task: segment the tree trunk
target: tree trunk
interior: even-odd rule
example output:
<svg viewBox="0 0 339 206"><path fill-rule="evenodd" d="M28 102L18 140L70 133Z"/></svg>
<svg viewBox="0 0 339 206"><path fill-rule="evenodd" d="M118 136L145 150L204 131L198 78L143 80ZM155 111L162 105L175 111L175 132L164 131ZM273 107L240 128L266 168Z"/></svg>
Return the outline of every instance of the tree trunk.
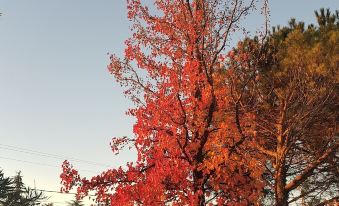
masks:
<svg viewBox="0 0 339 206"><path fill-rule="evenodd" d="M289 191L285 189L286 185L286 174L287 176L286 159L287 148L288 142L287 144L288 139L284 134L285 129L284 127L285 119L287 104L285 100L283 100L281 106L280 117L278 121L278 124L276 125L278 134L277 137L276 158L275 163L276 163L275 168L276 172L275 177L275 190L276 202L276 206L287 206L288 204L288 199Z"/></svg>
<svg viewBox="0 0 339 206"><path fill-rule="evenodd" d="M276 199L276 206L287 206L288 204L288 193L285 189L285 181L283 177L281 174L277 174L276 181L275 179L276 183L275 193Z"/></svg>
<svg viewBox="0 0 339 206"><path fill-rule="evenodd" d="M205 195L203 189L204 191L203 176L202 172L196 169L193 171L194 181L194 191L197 195L198 192L198 201L197 206L205 206Z"/></svg>

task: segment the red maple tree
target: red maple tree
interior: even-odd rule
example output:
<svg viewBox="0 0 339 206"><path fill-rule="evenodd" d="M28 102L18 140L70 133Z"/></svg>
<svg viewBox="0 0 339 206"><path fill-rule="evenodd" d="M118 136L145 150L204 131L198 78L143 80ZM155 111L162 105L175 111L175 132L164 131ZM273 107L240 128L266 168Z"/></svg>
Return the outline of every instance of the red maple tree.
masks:
<svg viewBox="0 0 339 206"><path fill-rule="evenodd" d="M132 144L137 148L137 162L128 164L126 168L110 169L91 179L82 178L69 162L64 162L61 177L63 186L62 191L67 192L76 186L79 199L86 196L89 191L96 191L97 201L108 202L112 205L216 205L248 205L257 201L263 185L260 180L261 170L258 164L252 157L250 152L243 152L238 149L239 145L251 144L250 138L245 141L244 137L252 136L251 123L255 116L238 108L240 96L233 96L231 83L222 73L232 74L232 69L228 69L224 59L233 54L224 51L229 42L230 34L239 30L241 18L254 8L254 1L230 0L195 0L191 2L187 0L156 0L154 12L138 0L128 0L128 17L133 23L133 36L126 40L125 58L121 59L114 55L111 56L111 62L108 68L122 86L126 88L125 94L129 96L137 106L128 113L137 119L133 129L135 138L113 138L111 145L113 152L119 152L124 146Z"/></svg>

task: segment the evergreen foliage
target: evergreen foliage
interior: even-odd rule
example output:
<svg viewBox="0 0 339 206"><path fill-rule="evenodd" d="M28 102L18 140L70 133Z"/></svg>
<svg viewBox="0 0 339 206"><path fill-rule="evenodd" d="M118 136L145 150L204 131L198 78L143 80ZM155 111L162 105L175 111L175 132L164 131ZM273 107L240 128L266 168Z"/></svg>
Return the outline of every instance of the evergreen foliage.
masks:
<svg viewBox="0 0 339 206"><path fill-rule="evenodd" d="M19 172L13 177L5 177L2 171L0 171L0 206L30 206L37 205L41 202L39 201L46 199L42 192L38 192L38 191L29 187L26 187L22 180L22 176L20 172Z"/></svg>

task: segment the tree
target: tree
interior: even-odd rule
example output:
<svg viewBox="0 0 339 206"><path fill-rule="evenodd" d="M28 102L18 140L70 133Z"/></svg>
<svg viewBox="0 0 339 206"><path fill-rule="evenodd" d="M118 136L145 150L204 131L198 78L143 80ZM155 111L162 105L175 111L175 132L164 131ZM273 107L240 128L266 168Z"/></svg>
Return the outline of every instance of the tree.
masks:
<svg viewBox="0 0 339 206"><path fill-rule="evenodd" d="M306 30L302 22L297 23L295 19L290 20L288 27L273 29L273 33L263 43L255 39L248 39L243 42L233 51L234 55L229 59L229 69L234 75L232 83L234 93L245 90L246 95L242 95L240 106L247 112L255 113L255 135L257 142L253 149L266 156L262 160L267 169L264 175L269 184L266 188L269 193L274 195L273 201L278 206L284 206L294 202L312 205L320 205L328 199L339 200L338 139L338 84L339 76L338 69L339 61L338 57L339 49L338 11L334 16L322 9L320 13L316 12L319 26L310 25ZM245 138L254 138L250 135Z"/></svg>
<svg viewBox="0 0 339 206"><path fill-rule="evenodd" d="M13 184L12 180L8 177L5 177L1 169L0 172L0 205L3 205L4 203L4 201L10 192L12 192L13 188L12 184Z"/></svg>
<svg viewBox="0 0 339 206"><path fill-rule="evenodd" d="M135 138L113 138L111 146L114 152L119 152L124 145L135 144L138 157L136 163L128 163L126 168L111 169L89 180L81 177L68 161L64 162L61 177L63 185L62 191L67 191L76 186L79 198L86 196L90 190L96 190L98 201L110 201L111 205L204 205L209 204L232 205L247 205L256 203L262 188L261 169L249 152L241 153L235 149L239 144L254 144L243 140L244 135L239 126L251 127L249 123L253 120L253 114L241 114L236 110L235 99L230 96L229 87L220 85L222 81L216 72L221 69L231 33L241 30L240 19L253 9L255 1L196 0L192 1L176 0L171 1L159 0L155 1L155 15L138 0L128 0L128 18L133 21L133 36L126 41L125 58L121 59L112 54L109 70L120 84L127 88L125 92L137 106L128 113L137 119L134 129ZM245 121L239 123L236 118L240 115Z"/></svg>
<svg viewBox="0 0 339 206"><path fill-rule="evenodd" d="M1 171L0 176L0 205L9 206L32 206L37 204L42 200L46 198L43 194L42 192L37 192L37 191L25 186L23 182L22 181L22 177L19 171L17 175L12 178L7 177L6 179Z"/></svg>
<svg viewBox="0 0 339 206"><path fill-rule="evenodd" d="M70 206L83 206L85 205L81 202L83 201L77 200L73 200L69 202L67 202L67 205Z"/></svg>

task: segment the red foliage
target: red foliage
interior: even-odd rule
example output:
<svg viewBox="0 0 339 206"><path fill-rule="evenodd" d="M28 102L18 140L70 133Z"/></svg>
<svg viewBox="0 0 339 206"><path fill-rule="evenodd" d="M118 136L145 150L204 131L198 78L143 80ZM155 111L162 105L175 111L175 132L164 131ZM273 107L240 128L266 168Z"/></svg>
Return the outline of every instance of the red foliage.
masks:
<svg viewBox="0 0 339 206"><path fill-rule="evenodd" d="M109 201L111 205L204 205L208 204L233 205L245 205L256 202L262 187L260 179L261 171L251 157L250 152L241 152L237 147L241 144L250 144L250 140L244 141L242 137L246 135L251 136L250 132L239 130L242 126L250 127L254 117L251 113L246 114L235 110L236 100L231 94L231 88L223 73L233 69L226 70L224 59L234 54L225 54L224 50L231 32L239 27L239 19L254 6L252 1L249 5L241 1L217 1L197 0L192 2L179 0L155 0L157 15L153 15L139 0L128 0L128 18L133 21L133 36L126 41L125 59L121 59L114 55L111 56L111 62L108 68L122 86L126 87L125 94L135 102L138 107L130 110L129 114L136 117L137 121L133 129L135 136L132 140L126 137L114 138L111 144L113 152L119 152L123 146L132 144L136 147L138 157L136 163L127 163L127 169L111 169L89 180L81 178L68 162L64 162L62 177L63 191L69 191L72 187L76 187L80 198L86 196L88 191L96 190L97 200L104 202Z"/></svg>

